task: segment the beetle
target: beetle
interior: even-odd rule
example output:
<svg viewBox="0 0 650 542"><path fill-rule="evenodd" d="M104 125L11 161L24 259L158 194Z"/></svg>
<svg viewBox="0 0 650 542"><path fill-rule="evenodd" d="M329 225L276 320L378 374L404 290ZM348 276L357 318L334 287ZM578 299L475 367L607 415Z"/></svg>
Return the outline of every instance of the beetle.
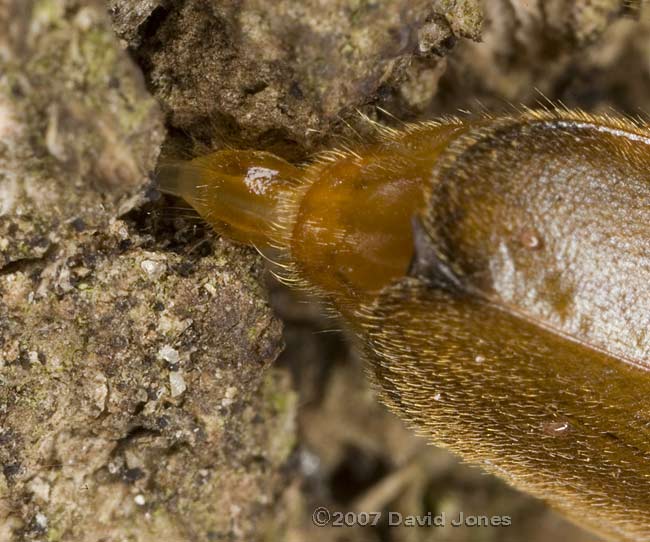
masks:
<svg viewBox="0 0 650 542"><path fill-rule="evenodd" d="M158 173L161 189L184 198L220 233L273 253L288 283L317 292L347 323L367 361L367 372L383 401L418 433L549 503L580 524L614 540L650 540L650 180L650 127L639 121L558 108L471 119L445 118L400 129L378 128L380 135L373 143L327 152L300 168L266 152L222 150L193 160L164 163Z"/></svg>

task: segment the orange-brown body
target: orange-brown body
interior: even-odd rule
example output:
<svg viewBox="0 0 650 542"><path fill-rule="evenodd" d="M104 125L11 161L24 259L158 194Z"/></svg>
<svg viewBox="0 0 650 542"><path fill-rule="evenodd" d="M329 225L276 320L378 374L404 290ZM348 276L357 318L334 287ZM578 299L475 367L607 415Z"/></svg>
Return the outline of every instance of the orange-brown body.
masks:
<svg viewBox="0 0 650 542"><path fill-rule="evenodd" d="M562 110L464 122L453 120L411 126L401 131L385 130L380 141L359 149L329 153L302 169L263 153L227 151L162 168L162 186L182 196L220 231L261 248L276 247L289 272L289 279L317 291L345 317L367 357L369 372L384 401L420 433L559 508L576 521L614 540L650 540L650 128L628 121ZM229 200L241 206L221 211Z"/></svg>

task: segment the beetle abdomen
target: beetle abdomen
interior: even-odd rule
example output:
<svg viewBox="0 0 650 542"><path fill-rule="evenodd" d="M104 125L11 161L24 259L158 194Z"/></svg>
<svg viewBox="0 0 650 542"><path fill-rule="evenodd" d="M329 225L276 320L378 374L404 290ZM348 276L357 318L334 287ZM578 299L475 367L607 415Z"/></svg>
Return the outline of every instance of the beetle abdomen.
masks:
<svg viewBox="0 0 650 542"><path fill-rule="evenodd" d="M186 198L218 231L261 248L275 247L293 282L311 288L330 301L356 333L369 360L369 369L384 400L419 432L556 506L578 521L617 540L650 540L650 129L634 122L562 110L464 122L454 119L385 131L379 141L353 150L335 151L301 169L268 154L251 151L223 151L161 170L162 186Z"/></svg>
<svg viewBox="0 0 650 542"><path fill-rule="evenodd" d="M497 120L459 136L435 165L427 191L422 233L417 236L415 277L401 280L361 311L359 334L370 362L369 369L384 399L420 433L560 508L574 520L617 540L650 540L650 139L646 129L628 122L564 112L536 114Z"/></svg>

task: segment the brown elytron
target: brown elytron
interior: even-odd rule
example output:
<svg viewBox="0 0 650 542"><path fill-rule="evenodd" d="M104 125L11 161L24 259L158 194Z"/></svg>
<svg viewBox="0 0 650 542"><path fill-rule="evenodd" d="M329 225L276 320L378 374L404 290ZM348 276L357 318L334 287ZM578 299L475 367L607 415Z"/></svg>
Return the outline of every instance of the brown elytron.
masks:
<svg viewBox="0 0 650 542"><path fill-rule="evenodd" d="M248 151L226 151L161 168L162 187L187 199L219 231L262 248L275 247L289 271L289 280L316 290L339 310L357 336L368 361L369 371L384 401L419 433L552 504L579 523L614 540L650 540L650 128L634 122L570 111L546 111L466 122L453 119L409 127L401 131L386 130L378 143L352 150L330 152L302 169L267 154Z"/></svg>

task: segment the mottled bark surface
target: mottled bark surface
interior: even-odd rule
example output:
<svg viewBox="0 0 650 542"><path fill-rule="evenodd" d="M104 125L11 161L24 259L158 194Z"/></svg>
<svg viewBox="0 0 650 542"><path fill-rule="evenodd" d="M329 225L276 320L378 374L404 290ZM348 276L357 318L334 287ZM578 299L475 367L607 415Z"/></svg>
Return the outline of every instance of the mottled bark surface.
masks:
<svg viewBox="0 0 650 542"><path fill-rule="evenodd" d="M549 98L600 112L611 107L632 115L648 108L650 54L648 25L635 20L636 12L617 0L332 0L224 1L180 0L9 0L0 5L0 483L0 540L72 541L325 540L420 541L432 534L418 529L321 529L310 524L311 511L320 504L336 509L386 509L408 514L434 512L512 515L513 527L500 530L448 529L435 533L442 540L592 540L531 500L427 447L377 404L362 375L360 365L340 336L313 333L339 325L322 319L317 306L298 303L283 289L273 289L274 304L286 323L287 350L273 367L282 345L281 326L270 310L262 279L263 262L250 251L218 239L156 197L151 176L159 153L231 146L266 148L298 161L366 127L357 109L390 123L397 122L375 106L409 121L467 110L500 110Z"/></svg>
<svg viewBox="0 0 650 542"><path fill-rule="evenodd" d="M150 175L165 132L159 107L146 90L142 75L118 42L103 4L43 0L3 4L0 48L0 378L0 540L173 540L248 539L267 525L283 526L276 502L287 484L289 472L284 467L295 442L295 399L286 373L268 368L281 349L281 326L271 313L259 281L262 266L250 252L223 241L195 235L190 226L176 226L156 215L128 215L150 197Z"/></svg>

